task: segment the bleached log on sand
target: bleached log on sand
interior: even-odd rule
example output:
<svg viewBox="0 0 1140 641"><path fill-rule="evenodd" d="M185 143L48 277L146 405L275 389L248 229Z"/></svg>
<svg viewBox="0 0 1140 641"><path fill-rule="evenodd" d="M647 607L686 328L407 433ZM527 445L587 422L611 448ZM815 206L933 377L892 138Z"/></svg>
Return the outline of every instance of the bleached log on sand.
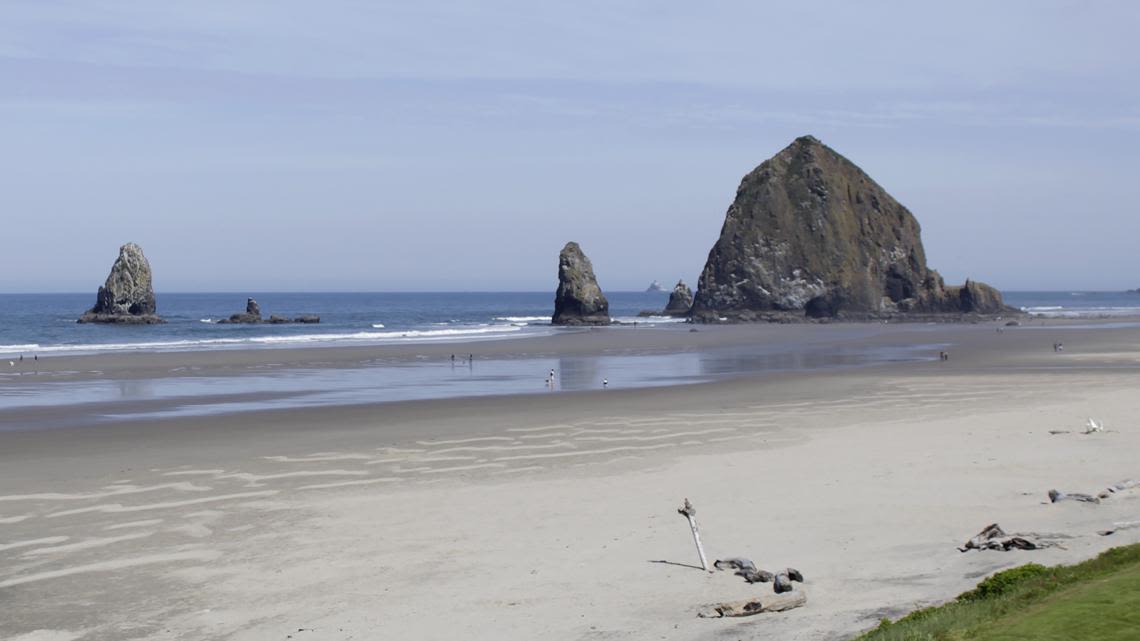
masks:
<svg viewBox="0 0 1140 641"><path fill-rule="evenodd" d="M800 607L806 604L807 596L802 590L781 594L765 595L745 600L713 604L702 607L698 612L698 617L707 618L738 617L753 615L766 612L780 612Z"/></svg>

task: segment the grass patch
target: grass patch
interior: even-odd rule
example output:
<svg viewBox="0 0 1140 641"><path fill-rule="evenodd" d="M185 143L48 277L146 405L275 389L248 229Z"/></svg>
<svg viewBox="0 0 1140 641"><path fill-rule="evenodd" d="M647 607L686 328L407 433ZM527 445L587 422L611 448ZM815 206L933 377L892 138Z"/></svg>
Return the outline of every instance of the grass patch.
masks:
<svg viewBox="0 0 1140 641"><path fill-rule="evenodd" d="M1108 550L1095 558L1076 565L1050 567L1030 564L993 574L949 604L916 611L893 622L884 619L878 627L858 637L855 641L1071 641L1075 640L1134 641L1140 638L1140 543Z"/></svg>

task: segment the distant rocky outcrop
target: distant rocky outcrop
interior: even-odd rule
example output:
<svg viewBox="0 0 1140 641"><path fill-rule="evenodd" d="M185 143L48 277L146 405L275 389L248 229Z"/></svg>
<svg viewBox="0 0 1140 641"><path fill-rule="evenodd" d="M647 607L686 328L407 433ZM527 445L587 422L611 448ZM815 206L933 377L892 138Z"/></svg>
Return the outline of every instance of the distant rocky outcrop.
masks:
<svg viewBox="0 0 1140 641"><path fill-rule="evenodd" d="M688 285L683 282L683 280L679 280L670 294L669 300L663 312L664 315L671 316L688 316L691 310L693 303L693 295L691 290Z"/></svg>
<svg viewBox="0 0 1140 641"><path fill-rule="evenodd" d="M227 319L217 321L222 324L254 324L262 322L260 307L254 298L247 298L246 309L244 313L237 313L233 314Z"/></svg>
<svg viewBox="0 0 1140 641"><path fill-rule="evenodd" d="M555 301L555 309L552 319L553 325L607 325L611 323L608 302L597 283L591 263L576 242L568 242L561 251L559 257L559 281Z"/></svg>
<svg viewBox="0 0 1140 641"><path fill-rule="evenodd" d="M254 298L247 298L246 308L245 312L232 314L229 318L216 321L220 324L277 324L300 323L320 323L320 317L315 315L304 315L291 319L278 315L270 315L268 319L263 319L259 305Z"/></svg>
<svg viewBox="0 0 1140 641"><path fill-rule="evenodd" d="M650 284L645 291L646 293L663 292L664 290L660 283L656 279Z"/></svg>
<svg viewBox="0 0 1140 641"><path fill-rule="evenodd" d="M166 322L157 315L151 268L140 246L134 243L128 243L120 247L119 255L113 265L104 285L99 288L95 306L82 315L76 322L83 323L156 324Z"/></svg>
<svg viewBox="0 0 1140 641"><path fill-rule="evenodd" d="M973 280L960 287L946 287L939 273L927 267L919 226L914 216L857 166L812 136L803 136L745 176L726 215L719 240L713 246L699 280L692 313L695 320L782 320L808 317L861 319L906 315L1018 313L1003 304L999 291Z"/></svg>

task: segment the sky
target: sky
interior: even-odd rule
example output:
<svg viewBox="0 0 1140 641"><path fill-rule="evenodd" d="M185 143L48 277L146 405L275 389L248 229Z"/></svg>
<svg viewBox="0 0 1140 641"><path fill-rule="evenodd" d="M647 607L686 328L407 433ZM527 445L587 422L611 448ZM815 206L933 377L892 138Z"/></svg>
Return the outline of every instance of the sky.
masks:
<svg viewBox="0 0 1140 641"><path fill-rule="evenodd" d="M575 239L591 259L603 290L642 290L650 281L695 283L743 175L801 135L813 134L860 166L918 217L929 263L951 283L970 277L1007 289L1119 289L1140 287L1140 38L1140 2L675 2L663 0L422 2L269 0L170 2L5 0L0 22L0 289L4 292L95 292L124 242L139 242L152 264L157 291L447 291L554 290L561 245Z"/></svg>

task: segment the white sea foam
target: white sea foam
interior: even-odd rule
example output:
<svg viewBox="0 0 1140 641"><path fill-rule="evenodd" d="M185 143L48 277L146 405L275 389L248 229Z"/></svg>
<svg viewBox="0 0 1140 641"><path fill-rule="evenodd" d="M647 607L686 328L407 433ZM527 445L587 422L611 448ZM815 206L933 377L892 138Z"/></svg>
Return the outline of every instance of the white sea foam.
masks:
<svg viewBox="0 0 1140 641"><path fill-rule="evenodd" d="M39 344L11 344L9 345L0 345L0 354L6 355L40 351L43 350Z"/></svg>
<svg viewBox="0 0 1140 641"><path fill-rule="evenodd" d="M551 318L550 316L508 316L504 317L496 317L492 320L503 322L520 323L526 323L544 321L549 322Z"/></svg>
<svg viewBox="0 0 1140 641"><path fill-rule="evenodd" d="M637 317L616 317L612 320L622 324L657 324L682 323L687 320L683 317L659 316L639 316Z"/></svg>
<svg viewBox="0 0 1140 641"><path fill-rule="evenodd" d="M1068 308L1061 306L1022 307L1022 310L1034 317L1049 318L1095 318L1140 316L1140 307L1132 306L1111 306Z"/></svg>
<svg viewBox="0 0 1140 641"><path fill-rule="evenodd" d="M372 328L381 329L385 328L385 325L382 323L373 323L371 326Z"/></svg>
<svg viewBox="0 0 1140 641"><path fill-rule="evenodd" d="M272 346L308 345L343 342L378 342L412 340L428 342L505 335L521 331L523 327L507 324L477 327L423 330L367 331L359 332L264 336L138 342L134 343L104 343L61 345L0 345L0 353L14 353L34 351L41 354L134 351L178 351L216 347Z"/></svg>
<svg viewBox="0 0 1140 641"><path fill-rule="evenodd" d="M199 318L199 322L204 323L212 323L214 322L212 318L201 318L200 320Z"/></svg>

